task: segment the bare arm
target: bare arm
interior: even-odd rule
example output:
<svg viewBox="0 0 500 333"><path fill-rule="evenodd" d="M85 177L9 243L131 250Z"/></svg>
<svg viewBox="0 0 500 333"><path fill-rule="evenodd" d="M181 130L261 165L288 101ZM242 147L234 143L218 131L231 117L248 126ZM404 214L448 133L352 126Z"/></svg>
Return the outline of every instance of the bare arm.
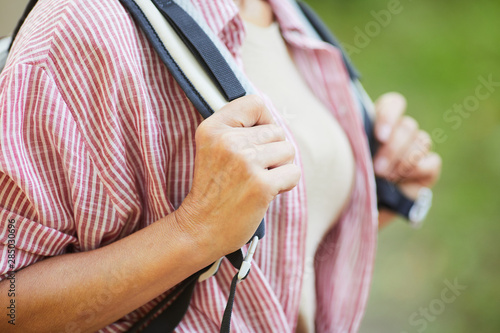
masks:
<svg viewBox="0 0 500 333"><path fill-rule="evenodd" d="M108 246L93 251L56 256L34 264L16 273L16 294L17 312L16 329L23 332L75 332L79 330L83 332L93 332L113 322L149 301L195 272L217 259L216 254L206 250L200 251L200 240L194 235L184 232L177 223L177 211L141 230ZM0 283L0 295L7 295L9 281L5 280ZM0 331L6 332L13 327L3 319L0 323Z"/></svg>

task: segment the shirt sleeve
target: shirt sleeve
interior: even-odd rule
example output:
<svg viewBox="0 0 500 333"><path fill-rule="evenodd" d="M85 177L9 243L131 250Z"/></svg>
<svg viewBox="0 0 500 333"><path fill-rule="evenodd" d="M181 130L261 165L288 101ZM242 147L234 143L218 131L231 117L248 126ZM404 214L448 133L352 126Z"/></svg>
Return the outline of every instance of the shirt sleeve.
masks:
<svg viewBox="0 0 500 333"><path fill-rule="evenodd" d="M56 86L43 69L35 66L19 64L4 71L0 77L0 255L0 281L10 272L19 270L44 258L68 252L68 246L77 244L76 230L74 218L75 206L78 202L77 182L78 166L84 165L86 161L82 159L82 153L78 150L82 144L76 127Z"/></svg>

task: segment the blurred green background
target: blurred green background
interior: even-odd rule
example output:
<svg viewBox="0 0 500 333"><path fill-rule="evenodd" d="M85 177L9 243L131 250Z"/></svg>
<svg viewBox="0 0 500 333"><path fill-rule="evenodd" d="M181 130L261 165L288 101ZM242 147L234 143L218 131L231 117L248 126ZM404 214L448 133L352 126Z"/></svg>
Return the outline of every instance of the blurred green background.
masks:
<svg viewBox="0 0 500 333"><path fill-rule="evenodd" d="M443 131L435 137L434 147L444 159L442 178L435 190L434 207L423 228L417 231L412 230L401 220L380 232L378 252L371 296L361 332L368 333L411 333L416 332L441 333L500 332L500 190L500 87L494 87L488 98L481 100L478 106L472 104L481 77L500 83L500 1L478 0L473 2L461 0L457 1L403 0L393 8L394 1L368 0L334 1L309 0L310 5L317 10L352 54L351 58L363 75L365 88L374 98L387 91L399 91L407 97L409 105L408 113L417 119L423 128L431 132L436 129ZM0 35L9 34L27 0L1 1ZM450 304L443 302L453 296L444 281L455 282L466 287ZM390 8L395 12L380 25L371 12L379 13ZM459 114L451 109L465 103L470 110Z"/></svg>
<svg viewBox="0 0 500 333"><path fill-rule="evenodd" d="M456 1L406 0L396 1L366 0L332 1L308 0L309 4L319 13L351 53L351 58L362 74L365 87L373 99L386 91L399 91L408 98L408 113L420 122L421 127L431 132L435 129L443 130L435 137L434 148L443 156L443 173L435 191L434 207L422 229L414 231L401 220L380 232L376 265L370 300L361 332L408 333L416 332L441 333L500 332L500 100L500 1ZM489 75L497 85L488 97L474 106L476 89L481 83L479 77L487 79ZM446 280L453 284L456 278L459 286L467 286L453 302L448 299L454 294L444 290L444 302L441 295L446 286ZM372 12L386 11L396 3L400 4L390 18L378 23ZM462 115L452 110L455 104L464 106ZM362 39L360 31L369 38Z"/></svg>

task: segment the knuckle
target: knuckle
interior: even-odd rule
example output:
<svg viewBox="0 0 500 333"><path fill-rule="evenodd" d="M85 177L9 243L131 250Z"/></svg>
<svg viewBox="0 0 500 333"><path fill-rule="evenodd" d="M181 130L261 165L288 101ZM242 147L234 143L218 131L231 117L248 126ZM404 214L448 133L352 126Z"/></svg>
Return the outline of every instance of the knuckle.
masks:
<svg viewBox="0 0 500 333"><path fill-rule="evenodd" d="M275 137L275 133L272 127L262 126L260 126L256 132L256 140L253 140L257 142L263 143L267 142Z"/></svg>
<svg viewBox="0 0 500 333"><path fill-rule="evenodd" d="M423 130L420 130L419 133L420 137L421 135L422 140L429 141L431 141L431 137L429 133Z"/></svg>
<svg viewBox="0 0 500 333"><path fill-rule="evenodd" d="M291 190L296 186L297 186L300 180L301 176L301 171L300 167L294 164L290 165L287 173L286 186L281 190L287 191Z"/></svg>
<svg viewBox="0 0 500 333"><path fill-rule="evenodd" d="M236 155L244 155L245 150L251 147L250 141L248 137L239 134L232 131L227 131L218 137L217 141L220 148L223 149L229 153Z"/></svg>
<svg viewBox="0 0 500 333"><path fill-rule="evenodd" d="M410 152L404 162L413 166L415 166L424 158L427 153L427 151L426 149L422 149L419 147L411 151Z"/></svg>
<svg viewBox="0 0 500 333"><path fill-rule="evenodd" d="M401 125L404 130L413 132L418 130L419 126L418 127L418 122L413 118L408 116L404 116L401 120Z"/></svg>
<svg viewBox="0 0 500 333"><path fill-rule="evenodd" d="M258 156L258 153L255 147L248 147L243 149L236 152L236 154L240 156L240 159L244 160L246 165L249 167L254 164L253 162L257 160Z"/></svg>
<svg viewBox="0 0 500 333"><path fill-rule="evenodd" d="M272 131L279 140L285 140L286 136L285 130L280 126L278 125L273 125L275 124L271 125L270 125Z"/></svg>
<svg viewBox="0 0 500 333"><path fill-rule="evenodd" d="M247 97L247 103L249 103L252 108L258 110L267 108L266 107L264 101L261 96L255 95L250 95L248 96Z"/></svg>
<svg viewBox="0 0 500 333"><path fill-rule="evenodd" d="M390 142L386 144L380 149L379 156L382 157L383 157L390 161L393 160L397 153L397 149L396 145L392 142Z"/></svg>
<svg viewBox="0 0 500 333"><path fill-rule="evenodd" d="M293 161L295 159L296 153L295 147L290 142L286 141L285 147L286 151L286 156L287 156L289 160Z"/></svg>
<svg viewBox="0 0 500 333"><path fill-rule="evenodd" d="M427 149L430 149L432 145L432 140L430 135L425 131L420 130L418 134L419 141L421 146L423 146Z"/></svg>
<svg viewBox="0 0 500 333"><path fill-rule="evenodd" d="M254 195L260 196L263 195L270 194L272 191L271 185L263 178L258 176L259 175L255 175L253 183L254 183Z"/></svg>
<svg viewBox="0 0 500 333"><path fill-rule="evenodd" d="M417 164L413 162L410 160L405 160L397 166L394 177L397 179L403 179L409 176L411 172L416 166Z"/></svg>

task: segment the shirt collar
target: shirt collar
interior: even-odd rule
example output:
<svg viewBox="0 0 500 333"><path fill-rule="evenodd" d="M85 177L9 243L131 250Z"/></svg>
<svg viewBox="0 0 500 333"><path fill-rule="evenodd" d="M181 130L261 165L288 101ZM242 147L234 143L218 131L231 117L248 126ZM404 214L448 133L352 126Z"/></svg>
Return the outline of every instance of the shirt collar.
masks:
<svg viewBox="0 0 500 333"><path fill-rule="evenodd" d="M295 0L268 0L274 12L276 19L279 24L283 38L290 45L296 48L306 50L324 50L329 48L332 46L325 43L321 40L311 35L308 30L313 28L306 27L305 17L300 14L300 9L297 4L291 2Z"/></svg>
<svg viewBox="0 0 500 333"><path fill-rule="evenodd" d="M218 35L223 32L230 22L238 17L239 10L234 0L191 0L194 6L197 7L205 19L208 25L213 31L214 33Z"/></svg>
<svg viewBox="0 0 500 333"><path fill-rule="evenodd" d="M239 14L239 10L234 0L192 0L192 3L200 10L208 25L221 39L233 54L237 51L243 42L245 33L243 23ZM318 41L308 36L306 28L302 19L298 13L296 6L293 5L290 0L267 0L271 6L284 38L286 42L298 47L318 47Z"/></svg>
<svg viewBox="0 0 500 333"><path fill-rule="evenodd" d="M267 0L271 6L282 33L284 35L292 34L299 35L303 37L307 35L305 26L301 18L297 12L297 8L292 4L290 0Z"/></svg>

